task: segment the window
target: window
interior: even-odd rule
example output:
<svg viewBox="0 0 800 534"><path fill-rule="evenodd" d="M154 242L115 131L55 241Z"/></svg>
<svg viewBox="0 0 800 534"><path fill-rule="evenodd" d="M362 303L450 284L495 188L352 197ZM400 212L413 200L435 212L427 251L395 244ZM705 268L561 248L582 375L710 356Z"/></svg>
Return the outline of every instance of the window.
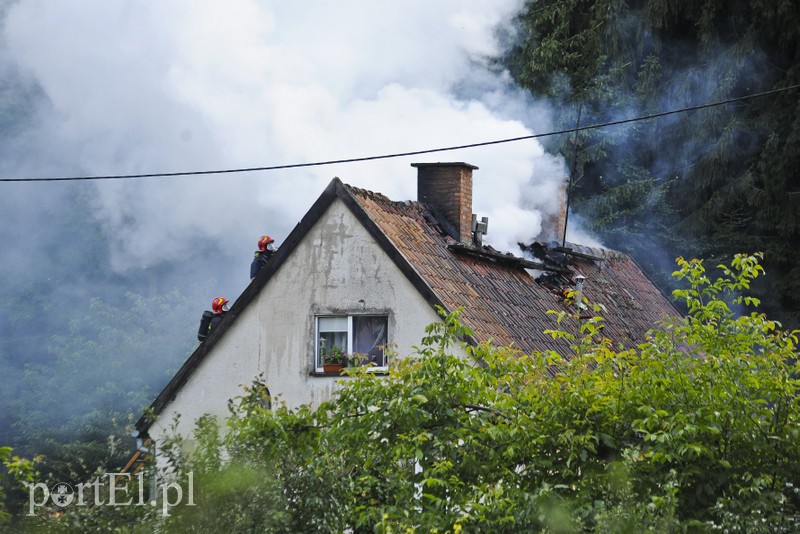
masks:
<svg viewBox="0 0 800 534"><path fill-rule="evenodd" d="M339 346L349 355L358 357L361 364L371 364L377 367L386 367L385 346L387 342L388 317L384 315L342 315L338 316L318 316L316 323L316 367L321 368L322 364L322 353L335 345Z"/></svg>

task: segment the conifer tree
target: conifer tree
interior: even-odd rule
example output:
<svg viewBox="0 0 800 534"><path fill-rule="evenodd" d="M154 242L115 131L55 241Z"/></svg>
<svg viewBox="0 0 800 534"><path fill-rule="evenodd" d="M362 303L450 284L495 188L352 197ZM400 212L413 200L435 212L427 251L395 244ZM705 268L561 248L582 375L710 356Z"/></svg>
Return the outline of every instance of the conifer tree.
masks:
<svg viewBox="0 0 800 534"><path fill-rule="evenodd" d="M609 246L630 252L663 287L670 287L665 266L680 254L711 258L727 257L742 250L763 250L770 283L753 288L771 316L794 328L800 324L800 153L800 90L791 90L764 97L581 133L578 138L573 208L586 218ZM800 4L788 0L750 1L711 0L703 2L660 0L539 0L529 2L519 17L519 43L505 59L516 81L539 97L548 97L557 108L561 128L575 127L579 109L583 126L738 98L800 84ZM572 136L564 136L555 146L571 161L575 150Z"/></svg>

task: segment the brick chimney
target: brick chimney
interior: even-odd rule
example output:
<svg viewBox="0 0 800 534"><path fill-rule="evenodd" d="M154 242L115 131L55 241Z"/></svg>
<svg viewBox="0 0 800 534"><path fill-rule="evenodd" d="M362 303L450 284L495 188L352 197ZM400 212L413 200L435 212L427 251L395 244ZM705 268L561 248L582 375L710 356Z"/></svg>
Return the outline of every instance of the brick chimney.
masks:
<svg viewBox="0 0 800 534"><path fill-rule="evenodd" d="M463 162L442 162L440 163L411 163L418 171L418 201L426 205L437 218L445 220L441 221L444 230L459 242L466 244L472 244L472 171L479 167Z"/></svg>

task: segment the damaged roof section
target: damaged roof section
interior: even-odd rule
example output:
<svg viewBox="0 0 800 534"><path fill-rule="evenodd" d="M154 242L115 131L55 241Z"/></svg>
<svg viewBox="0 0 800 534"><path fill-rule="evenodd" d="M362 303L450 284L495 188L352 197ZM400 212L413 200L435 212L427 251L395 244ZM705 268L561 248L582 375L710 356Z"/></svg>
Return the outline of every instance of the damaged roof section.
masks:
<svg viewBox="0 0 800 534"><path fill-rule="evenodd" d="M646 332L665 316L680 316L677 311L630 257L620 252L574 245L560 247L539 243L522 246L525 258L501 252L489 246L466 244L453 238L424 203L413 201L395 202L380 194L345 185L346 189L369 217L448 310L462 309L462 322L473 330L475 341L511 346L526 353L545 350L565 351L565 342L544 333L548 329L575 327L567 323L557 324L547 310L566 311L565 289L574 289L576 275L586 277L583 293L590 301L606 307L604 335L620 344L631 346L644 341Z"/></svg>

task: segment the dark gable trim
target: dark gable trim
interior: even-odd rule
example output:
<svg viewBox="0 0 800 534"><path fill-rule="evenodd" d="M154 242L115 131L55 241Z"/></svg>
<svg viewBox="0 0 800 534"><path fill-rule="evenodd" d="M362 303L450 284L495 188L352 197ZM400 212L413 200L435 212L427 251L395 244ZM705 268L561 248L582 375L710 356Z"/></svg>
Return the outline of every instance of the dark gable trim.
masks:
<svg viewBox="0 0 800 534"><path fill-rule="evenodd" d="M337 196L344 194L349 197L349 193L345 192L342 182L335 177L305 215L283 242L268 264L251 282L235 302L224 318L205 341L199 345L151 404L148 411L157 415L173 400L195 370L202 362L247 306L254 300L261 290L281 267L285 258L289 256ZM150 426L151 422L145 413L136 423L136 429L143 434Z"/></svg>

